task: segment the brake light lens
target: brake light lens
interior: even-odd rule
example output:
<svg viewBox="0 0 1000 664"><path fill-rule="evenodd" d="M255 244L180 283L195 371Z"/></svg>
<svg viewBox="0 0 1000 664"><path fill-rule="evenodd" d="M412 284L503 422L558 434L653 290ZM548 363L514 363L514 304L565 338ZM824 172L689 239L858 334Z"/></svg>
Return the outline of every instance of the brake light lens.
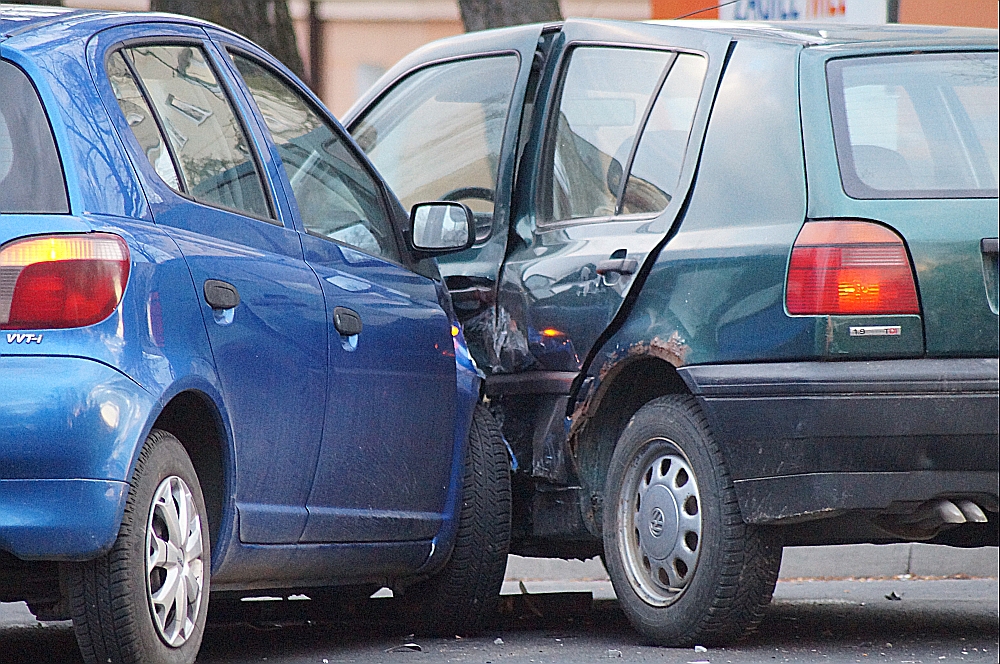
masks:
<svg viewBox="0 0 1000 664"><path fill-rule="evenodd" d="M843 220L806 222L792 247L786 293L786 305L790 314L809 315L851 315L920 314L912 267L903 241L894 231L873 222Z"/></svg>
<svg viewBox="0 0 1000 664"><path fill-rule="evenodd" d="M103 233L94 233L83 235L64 235L28 238L10 243L0 249L0 329L46 329L79 327L96 323L108 317L118 306L128 280L130 260L127 244L119 236Z"/></svg>

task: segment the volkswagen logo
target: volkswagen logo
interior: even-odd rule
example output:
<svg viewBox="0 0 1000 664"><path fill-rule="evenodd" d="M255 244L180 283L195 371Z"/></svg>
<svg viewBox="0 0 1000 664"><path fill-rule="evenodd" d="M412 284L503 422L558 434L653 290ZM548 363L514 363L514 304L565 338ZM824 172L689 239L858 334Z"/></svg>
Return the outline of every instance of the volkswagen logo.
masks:
<svg viewBox="0 0 1000 664"><path fill-rule="evenodd" d="M650 518L649 529L653 537L658 537L663 534L664 522L664 514L661 509L657 507L653 510Z"/></svg>

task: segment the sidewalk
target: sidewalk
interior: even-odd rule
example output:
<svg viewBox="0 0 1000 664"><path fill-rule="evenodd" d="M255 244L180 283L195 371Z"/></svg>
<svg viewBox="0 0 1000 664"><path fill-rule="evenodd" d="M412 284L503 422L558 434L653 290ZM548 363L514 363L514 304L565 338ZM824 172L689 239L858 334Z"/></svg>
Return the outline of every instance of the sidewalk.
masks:
<svg viewBox="0 0 1000 664"><path fill-rule="evenodd" d="M915 543L913 544L788 547L784 549L779 579L814 578L886 578L908 575L916 577L935 577L964 576L978 578L998 578L998 549L994 547L964 549ZM572 590L593 592L595 599L612 599L614 593L600 560L595 558L586 561L532 558L511 555L509 559L502 592L506 594L521 594L521 583L528 593L540 593Z"/></svg>

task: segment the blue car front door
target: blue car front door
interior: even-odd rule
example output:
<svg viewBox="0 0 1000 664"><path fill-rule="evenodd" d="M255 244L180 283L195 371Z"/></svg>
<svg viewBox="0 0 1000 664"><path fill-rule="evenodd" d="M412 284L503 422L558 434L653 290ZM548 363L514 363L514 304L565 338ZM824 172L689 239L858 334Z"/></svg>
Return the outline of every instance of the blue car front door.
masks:
<svg viewBox="0 0 1000 664"><path fill-rule="evenodd" d="M308 501L309 518L302 540L311 542L387 541L432 539L442 524L453 459L456 388L454 348L450 334L450 322L439 304L433 282L390 262L320 238L306 237L303 241L306 259L319 273L330 312L345 309L357 315L363 327L358 335L344 336L333 323L330 330L330 390L322 445L313 486Z"/></svg>

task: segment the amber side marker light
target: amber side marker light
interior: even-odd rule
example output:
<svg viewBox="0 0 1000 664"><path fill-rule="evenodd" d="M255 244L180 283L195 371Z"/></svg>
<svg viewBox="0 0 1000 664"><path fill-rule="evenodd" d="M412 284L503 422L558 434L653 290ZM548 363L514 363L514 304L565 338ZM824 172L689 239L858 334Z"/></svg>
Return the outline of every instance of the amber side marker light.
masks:
<svg viewBox="0 0 1000 664"><path fill-rule="evenodd" d="M80 327L96 323L108 317L119 304L129 276L130 258L127 244L119 236L103 233L35 237L14 241L0 248L0 329L44 329Z"/></svg>
<svg viewBox="0 0 1000 664"><path fill-rule="evenodd" d="M853 315L920 314L912 267L903 241L894 231L873 222L846 220L806 222L793 245L787 277L786 304L789 313L801 315Z"/></svg>

